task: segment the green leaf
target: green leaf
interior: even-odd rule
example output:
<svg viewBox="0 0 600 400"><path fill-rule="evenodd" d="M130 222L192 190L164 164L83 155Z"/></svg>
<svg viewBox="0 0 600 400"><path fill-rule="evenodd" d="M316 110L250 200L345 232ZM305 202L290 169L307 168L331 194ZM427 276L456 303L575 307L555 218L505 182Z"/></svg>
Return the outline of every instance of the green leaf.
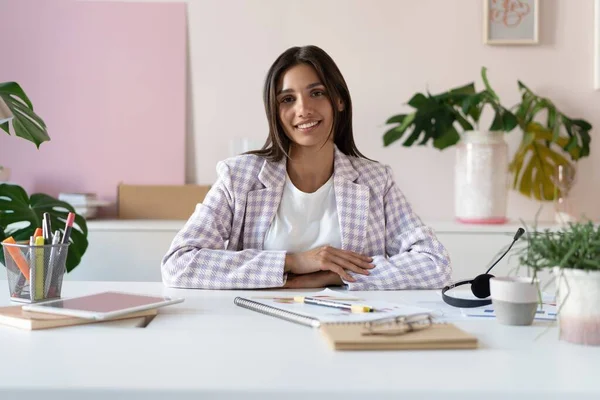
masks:
<svg viewBox="0 0 600 400"><path fill-rule="evenodd" d="M487 69L486 67L482 67L481 72L482 79L485 87L486 89L494 99L498 102L499 102L499 97L491 87L488 80L487 75Z"/></svg>
<svg viewBox="0 0 600 400"><path fill-rule="evenodd" d="M386 124L399 123L400 123L403 121L407 114L400 114L390 117L386 122Z"/></svg>
<svg viewBox="0 0 600 400"><path fill-rule="evenodd" d="M68 213L75 211L71 205L53 198L45 194L34 194L29 197L23 188L17 185L0 184L0 226L2 233L6 236L12 236L17 240L27 240L33 235L36 228L40 227L44 212L49 212L50 220L53 231L60 230L63 234ZM70 239L71 243L66 262L66 267L68 272L72 271L79 263L88 246L87 236L88 232L86 221L82 216L76 215ZM0 261L4 264L3 252L0 252Z"/></svg>
<svg viewBox="0 0 600 400"><path fill-rule="evenodd" d="M417 109L426 107L429 103L429 101L426 96L421 93L417 93L409 100L408 105L409 105L414 108L418 108Z"/></svg>
<svg viewBox="0 0 600 400"><path fill-rule="evenodd" d="M15 82L7 82L5 83L0 83L0 97L6 104L13 115L12 125L16 136L32 142L38 147L44 142L50 140L45 124L41 118L34 112L31 102L20 86ZM2 126L5 131L10 134L10 128L6 129Z"/></svg>
<svg viewBox="0 0 600 400"><path fill-rule="evenodd" d="M426 138L427 137L431 137L432 135L432 126L430 125L426 125L422 123L418 122L419 123L416 123L414 128L411 134L410 135L403 144L403 146L408 147L409 147L416 141L417 141L421 133L421 132L425 131Z"/></svg>
<svg viewBox="0 0 600 400"><path fill-rule="evenodd" d="M435 139L433 143L435 148L442 150L457 143L460 139L460 135L455 128L452 127L446 131L445 134Z"/></svg>

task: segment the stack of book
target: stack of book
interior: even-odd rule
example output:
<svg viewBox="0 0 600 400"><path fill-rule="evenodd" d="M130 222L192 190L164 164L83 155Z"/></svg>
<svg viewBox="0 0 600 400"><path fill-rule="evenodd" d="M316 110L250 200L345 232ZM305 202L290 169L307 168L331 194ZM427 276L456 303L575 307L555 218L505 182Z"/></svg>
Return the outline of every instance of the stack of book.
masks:
<svg viewBox="0 0 600 400"><path fill-rule="evenodd" d="M21 305L14 306L0 307L0 325L4 325L26 330L36 330L71 326L128 319L138 319L135 325L141 327L147 325L152 318L157 315L158 309L152 309L136 312L106 320L100 320L81 318L70 316L36 312L23 310Z"/></svg>
<svg viewBox="0 0 600 400"><path fill-rule="evenodd" d="M94 193L60 193L58 197L59 200L69 203L74 208L76 213L87 219L95 218L97 214L98 208L110 205L110 202L97 199L97 195Z"/></svg>

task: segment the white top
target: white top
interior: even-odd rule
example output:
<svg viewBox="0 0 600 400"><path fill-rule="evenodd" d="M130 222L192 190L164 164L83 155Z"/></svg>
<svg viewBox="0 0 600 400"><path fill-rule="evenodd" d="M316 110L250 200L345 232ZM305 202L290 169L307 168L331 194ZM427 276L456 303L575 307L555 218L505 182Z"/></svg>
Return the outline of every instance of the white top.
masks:
<svg viewBox="0 0 600 400"><path fill-rule="evenodd" d="M2 399L34 400L49 399L71 400L83 398L89 400L133 398L151 400L184 400L206 398L255 400L290 399L364 400L431 399L455 400L510 399L519 400L600 399L598 376L600 347L575 345L559 341L556 325L548 329L546 322L536 321L531 327L499 325L494 319L463 318L459 310L443 304L439 290L351 292L363 300L382 300L431 308L448 317L455 316L454 323L480 339L480 348L475 350L377 351L337 352L332 350L317 330L245 309L233 304L234 297L297 295L298 291L269 290L265 291L222 291L166 288L160 283L112 282L64 282L62 295L70 297L110 290L185 298L185 302L160 309L159 313L145 329L110 326L104 323L28 332L0 325L0 391ZM4 280L0 285L0 305L8 305L8 288ZM321 288L302 292L319 292Z"/></svg>
<svg viewBox="0 0 600 400"><path fill-rule="evenodd" d="M322 245L330 245L337 248L341 248L341 236L333 183L333 174L326 183L313 193L306 193L296 188L287 175L280 205L267 234L263 245L265 250L283 250L291 252L303 252Z"/></svg>

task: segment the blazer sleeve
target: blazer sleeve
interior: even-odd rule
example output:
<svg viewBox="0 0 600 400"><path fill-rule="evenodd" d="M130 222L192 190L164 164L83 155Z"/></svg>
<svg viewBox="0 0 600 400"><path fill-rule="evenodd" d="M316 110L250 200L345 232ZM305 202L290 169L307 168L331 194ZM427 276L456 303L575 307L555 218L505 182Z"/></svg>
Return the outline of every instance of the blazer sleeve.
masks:
<svg viewBox="0 0 600 400"><path fill-rule="evenodd" d="M385 242L386 254L378 255L370 255L373 259L374 268L370 270L370 275L363 275L350 272L357 282L345 282L350 290L387 290L410 289L433 289L442 288L450 282L452 271L451 263L447 250L437 238L433 230L422 223L420 219L413 211L410 205L395 183L389 165L386 169L386 188L384 196L385 228Z"/></svg>
<svg viewBox="0 0 600 400"><path fill-rule="evenodd" d="M284 275L285 251L264 251L253 249L237 251L227 250L226 245L232 232L232 224L234 216L234 205L236 201L229 166L221 161L217 166L218 178L202 203L197 205L194 213L175 237L161 264L162 282L169 287L212 289L240 289L282 287L286 280Z"/></svg>

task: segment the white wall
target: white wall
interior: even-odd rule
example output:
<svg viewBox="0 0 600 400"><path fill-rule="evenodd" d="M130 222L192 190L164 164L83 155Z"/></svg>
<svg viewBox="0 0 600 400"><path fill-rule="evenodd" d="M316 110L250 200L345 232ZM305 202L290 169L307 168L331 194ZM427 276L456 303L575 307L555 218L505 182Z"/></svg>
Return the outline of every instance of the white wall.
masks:
<svg viewBox="0 0 600 400"><path fill-rule="evenodd" d="M537 93L551 97L567 115L588 119L596 128L592 135L591 158L581 161L578 182L573 192L576 209L594 218L600 218L600 141L594 133L600 128L600 91L593 91L593 0L540 0L541 44L533 46L487 46L482 43L482 18L483 4L481 0L246 0L188 0L190 47L191 111L188 156L186 171L188 182L209 183L214 182L216 162L229 156L229 140L238 137L260 140L266 137L267 129L261 97L263 80L270 65L279 54L290 46L312 44L320 46L334 58L348 82L353 97L355 118L354 125L357 145L364 154L392 166L399 184L418 213L426 219L453 219L453 172L454 148L441 152L431 148L403 148L398 144L388 148L383 147L381 138L386 129L384 122L389 116L407 110L403 104L417 91L429 90L433 93L473 81L480 87L479 70L485 64L493 86L506 103L512 105L519 100L516 82L519 78ZM539 204L512 191L509 201L509 217L532 220ZM510 135L511 149L515 149L521 135L516 131ZM549 205L541 216L548 220L551 215Z"/></svg>

